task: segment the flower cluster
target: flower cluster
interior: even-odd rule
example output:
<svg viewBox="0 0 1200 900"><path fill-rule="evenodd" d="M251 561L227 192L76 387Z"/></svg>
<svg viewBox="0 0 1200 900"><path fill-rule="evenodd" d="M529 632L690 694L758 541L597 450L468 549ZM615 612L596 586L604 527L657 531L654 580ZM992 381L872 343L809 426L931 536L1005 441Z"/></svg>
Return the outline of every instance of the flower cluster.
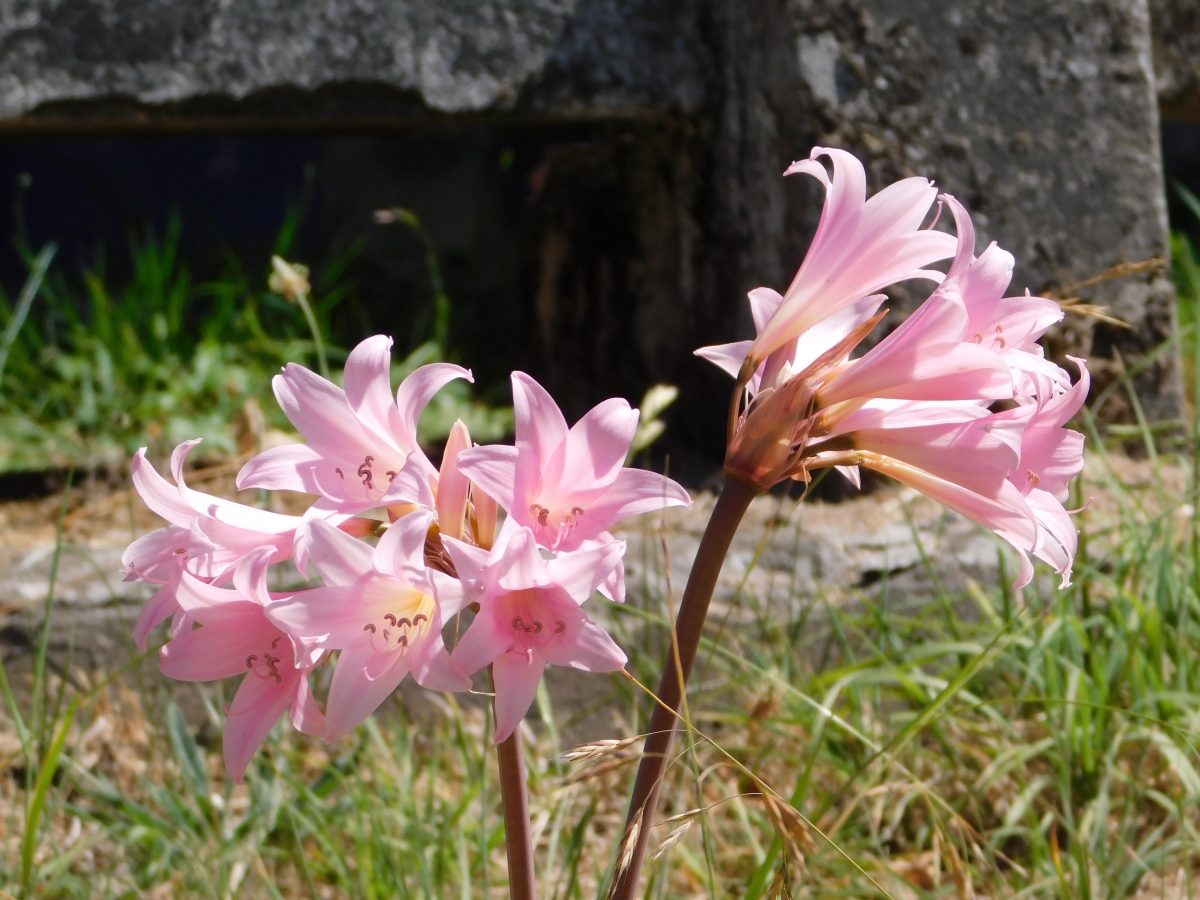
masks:
<svg viewBox="0 0 1200 900"><path fill-rule="evenodd" d="M182 473L194 441L178 446L170 461L175 484L160 476L139 451L132 464L133 483L149 507L170 524L132 543L122 558L127 578L158 586L134 630L143 649L152 629L171 618L170 641L160 649L162 672L175 679L205 681L245 675L228 711L224 750L227 769L238 781L271 728L288 709L295 728L333 740L353 730L411 674L418 684L439 691L467 690L473 674L490 664L494 681L497 742L511 735L532 703L546 663L596 672L619 671L627 661L623 652L580 607L596 590L618 603L624 599L623 544L607 530L622 517L692 502L682 487L655 473L623 467L639 416L623 399L603 402L570 428L548 393L525 373L513 373L516 446L474 447L464 423L455 424L438 469L417 443L417 420L428 401L445 383L472 375L456 365L434 364L418 368L391 395L391 339L377 335L358 345L346 359L344 389L294 363L273 380L279 404L307 443L268 449L248 462L237 476L238 487L311 493L318 498L302 516L280 515L188 489ZM278 594L268 589L270 566L291 559L302 574L315 567L322 585ZM338 652L324 713L310 691L310 674ZM451 650L443 644L444 627L468 607L475 616ZM497 534L498 506L508 513Z"/></svg>
<svg viewBox="0 0 1200 900"><path fill-rule="evenodd" d="M993 243L976 258L974 229L965 207L923 178L911 177L893 184L866 200L863 165L846 151L815 147L810 158L793 164L785 174L807 173L827 188L822 218L804 262L784 296L763 287L749 293L757 339L696 351L737 378L725 472L762 490L787 477L808 482L817 468L834 467L858 486L860 466L885 473L997 533L1022 553L1021 586L1033 576L1028 553L1049 562L1068 584L1078 536L1064 507L1069 480L1083 469L1083 436L1064 427L1086 400L1090 377L1082 360L1072 360L1081 373L1074 386L1067 372L1046 358L1036 340L1063 315L1057 302L1030 296L1005 297L1014 266L1013 256ZM926 279L937 286L913 314L867 352L853 359L853 351L882 319L883 287L908 279ZM921 226L936 198L951 209L958 238ZM926 266L952 257L946 274ZM832 162L831 176L820 157Z"/></svg>
<svg viewBox="0 0 1200 900"><path fill-rule="evenodd" d="M596 672L620 670L626 655L580 607L597 591L616 603L625 600L623 545L608 529L624 517L690 503L687 492L664 476L624 466L639 418L623 399L605 400L570 428L549 393L523 372L512 375L516 431L514 446L475 446L461 421L452 430L439 468L417 444L417 419L437 390L471 372L450 364L423 365L391 392L391 339L377 335L356 346L345 363L344 388L294 363L273 379L277 400L306 443L268 449L248 462L237 476L238 488L305 493L317 498L302 516L282 515L193 491L182 477L192 441L178 446L170 461L175 484L160 476L139 451L132 464L133 482L149 507L170 524L130 545L123 559L127 578L158 586L135 628L143 648L152 629L171 618L170 640L161 650L162 671L175 679L208 680L245 675L227 714L225 765L238 780L274 723L289 709L295 728L335 740L353 730L411 674L418 684L438 691L466 690L476 672L491 667L498 743L510 737L531 705L546 663ZM1045 357L1036 340L1063 315L1055 302L1029 296L1005 297L1015 260L993 243L976 257L973 225L963 205L922 178L905 178L867 199L864 167L845 151L818 148L784 174L807 173L827 188L822 218L803 264L784 295L762 287L749 293L757 338L696 351L736 377L724 474L746 499L786 478L810 481L817 469L833 467L858 485L862 466L892 476L997 533L1022 553L1021 585L1032 577L1031 554L1050 563L1068 584L1078 537L1065 504L1068 482L1082 469L1083 437L1064 427L1086 400L1090 379L1081 359L1078 381ZM859 357L855 349L884 319L882 289L910 278L934 283L931 295L910 317ZM280 593L268 590L270 566L287 561L320 575L320 586ZM702 623L719 566L704 566L709 582L679 614ZM310 691L310 675L337 654L324 713ZM936 200L952 211L957 237L923 225ZM470 611L454 647L442 643L449 622ZM950 259L947 273L928 267Z"/></svg>

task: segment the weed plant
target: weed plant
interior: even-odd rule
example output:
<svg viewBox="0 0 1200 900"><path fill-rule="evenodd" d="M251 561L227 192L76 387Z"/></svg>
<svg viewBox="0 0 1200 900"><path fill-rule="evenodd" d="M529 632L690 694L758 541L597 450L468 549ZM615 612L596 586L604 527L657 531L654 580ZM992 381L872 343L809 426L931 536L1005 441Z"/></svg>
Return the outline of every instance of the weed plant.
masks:
<svg viewBox="0 0 1200 900"><path fill-rule="evenodd" d="M198 284L177 256L182 223L173 216L161 238L151 234L130 238L131 278L120 290L111 286L103 256L82 275L83 295L60 268L51 267L52 244L39 253L19 247L31 273L22 293L11 303L0 289L0 472L75 467L123 471L124 461L142 445L150 448L152 458L163 458L181 441L201 436L198 459L228 458L248 449L264 414L267 426L289 428L270 392L271 376L290 360L313 366L315 343L300 308L267 288L267 260L260 274L251 274L239 259L231 256L221 277ZM456 418L463 417L480 440L500 439L511 427L511 413L474 402L469 385L462 384L441 393L424 425L423 439L443 440ZM320 268L311 297L316 326L328 336L330 315L352 288L344 275L358 245ZM397 381L419 364L448 357L444 328L394 368ZM286 257L299 223L300 209L296 207L281 226L274 253ZM329 352L336 362L344 359L346 351L333 346ZM429 255L431 278L438 278L436 256Z"/></svg>
<svg viewBox="0 0 1200 900"><path fill-rule="evenodd" d="M1074 586L1062 591L1044 576L1015 592L1000 549L996 582L947 590L927 554L928 590L900 601L887 577L869 586L822 585L814 596L754 597L744 588L732 601L758 613L734 628L712 622L701 652L702 674L685 710L689 727L679 744L653 840L661 854L647 868L647 897L1095 898L1192 896L1200 817L1200 525L1196 515L1199 423L1182 452L1159 452L1146 430L1145 461L1134 465L1109 450L1094 425L1102 405L1137 373L1132 369L1100 395L1083 417L1091 461L1076 489L1081 533ZM503 837L486 704L476 697L411 691L338 744L326 745L279 725L240 786L224 777L217 738L225 693L222 685L175 685L142 674L154 651L110 673L86 673L47 649L54 606L53 576L38 638L29 653L9 653L0 684L8 710L0 730L0 888L16 897L484 898L505 893ZM604 607L630 656L629 675L597 684L594 707L614 710L613 741L568 753L562 739L586 704L556 709L543 686L525 739L542 895L551 900L603 897L618 856L625 801L649 700L637 685L651 679L668 639L672 594L666 559L648 550L626 605ZM1200 294L1178 254L1183 346L1200 346ZM790 799L804 820L782 823L763 806L750 772ZM805 504L781 505L765 528L804 537ZM657 523L648 520L643 548L669 546ZM1199 354L1188 352L1193 383L1200 383Z"/></svg>

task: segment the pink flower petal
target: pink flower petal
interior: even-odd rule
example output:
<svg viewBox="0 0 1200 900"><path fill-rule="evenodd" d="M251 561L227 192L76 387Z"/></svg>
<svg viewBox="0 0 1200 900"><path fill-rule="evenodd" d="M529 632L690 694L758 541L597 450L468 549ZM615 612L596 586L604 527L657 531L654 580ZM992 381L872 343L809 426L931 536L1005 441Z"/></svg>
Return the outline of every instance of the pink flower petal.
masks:
<svg viewBox="0 0 1200 900"><path fill-rule="evenodd" d="M394 654L394 662L374 678L369 677L367 669L373 669L378 655L368 647L344 649L337 662L330 688L326 713L326 740L334 741L354 730L392 694L409 671L402 654Z"/></svg>
<svg viewBox="0 0 1200 900"><path fill-rule="evenodd" d="M425 581L424 549L429 529L432 523L432 516L428 511L419 510L409 513L391 524L379 541L374 553L374 567L376 571L387 574L409 583L423 585Z"/></svg>
<svg viewBox="0 0 1200 900"><path fill-rule="evenodd" d="M435 394L448 383L460 378L473 383L473 376L469 370L447 363L434 363L419 367L403 380L397 391L397 403L402 431L394 436L401 449L406 453L418 452L417 435L418 422L422 411Z"/></svg>
<svg viewBox="0 0 1200 900"><path fill-rule="evenodd" d="M240 783L252 758L292 701L295 693L294 674L285 675L282 683L248 674L242 681L236 694L225 723L223 747L226 770L235 781Z"/></svg>
<svg viewBox="0 0 1200 900"><path fill-rule="evenodd" d="M156 530L133 541L122 554L122 563L126 581L141 580L162 583L170 579L176 570L180 568L182 559L187 557L191 540L191 528L182 526L171 525Z"/></svg>
<svg viewBox="0 0 1200 900"><path fill-rule="evenodd" d="M526 498L534 497L541 491L544 473L549 474L553 482L557 473L545 473L560 445L564 442L568 433L568 427L557 405L541 385L523 372L513 372L511 376L516 428L515 444L518 452L514 494L516 504L527 505ZM499 501L501 495L493 494Z"/></svg>
<svg viewBox="0 0 1200 900"><path fill-rule="evenodd" d="M561 550L575 549L582 541L594 538L617 522L630 517L677 506L690 507L692 501L686 490L673 481L657 473L642 469L624 468L619 473L612 486L599 498L591 503L579 518L578 525L560 545Z"/></svg>
<svg viewBox="0 0 1200 900"><path fill-rule="evenodd" d="M388 611L400 592L414 590L385 576L374 576L349 585L313 588L273 601L264 608L267 618L281 630L302 639L321 641L321 645L329 649L343 649L370 642L364 635L364 626L380 618Z"/></svg>
<svg viewBox="0 0 1200 900"><path fill-rule="evenodd" d="M515 639L513 629L508 624L499 622L493 610L481 609L451 652L451 657L459 670L468 675L475 673L512 648Z"/></svg>
<svg viewBox="0 0 1200 900"><path fill-rule="evenodd" d="M133 629L133 636L136 644L140 650L145 652L150 632L180 608L176 600L178 584L169 582L161 586L143 608Z"/></svg>
<svg viewBox="0 0 1200 900"><path fill-rule="evenodd" d="M604 630L585 614L579 625L567 629L559 640L547 643L543 650L546 660L552 664L597 673L620 671L628 661L626 655Z"/></svg>
<svg viewBox="0 0 1200 900"><path fill-rule="evenodd" d="M317 494L321 492L313 471L314 467L324 462L324 457L310 446L303 444L293 444L267 449L249 460L240 470L236 479L236 485L239 490L258 488L269 490L286 490Z"/></svg>
<svg viewBox="0 0 1200 900"><path fill-rule="evenodd" d="M596 405L572 427L556 453L562 456L561 462L552 462L543 474L542 500L545 505L557 508L560 500L571 498L575 503L586 504L607 489L622 470L638 424L639 414L622 398L613 398ZM556 484L546 477L550 471L557 474Z"/></svg>
<svg viewBox="0 0 1200 900"><path fill-rule="evenodd" d="M939 478L912 465L895 460L877 457L863 459L862 466L874 469L916 489L954 511L992 531L1004 539L1020 552L1024 561L1021 574L1015 586L1020 587L1027 583L1032 574L1026 554L1035 547L1038 537L1037 524L1032 511L1016 489L1005 480L994 497L984 496L952 482Z"/></svg>
<svg viewBox="0 0 1200 900"><path fill-rule="evenodd" d="M172 524L181 526L190 524L197 514L195 510L183 500L176 486L172 485L163 478L146 459L144 447L137 451L131 463L131 476L135 488L148 508Z"/></svg>
<svg viewBox="0 0 1200 900"><path fill-rule="evenodd" d="M278 633L259 617L247 614L180 634L160 650L160 670L169 678L187 681L212 681L230 677L246 672L248 656L262 653Z"/></svg>
<svg viewBox="0 0 1200 900"><path fill-rule="evenodd" d="M293 727L302 733L324 737L325 733L325 718L316 702L311 690L307 669L300 671L291 705L291 718Z"/></svg>
<svg viewBox="0 0 1200 900"><path fill-rule="evenodd" d="M534 701L544 668L544 660L534 651L528 655L511 652L500 656L493 662L493 676L495 687L496 744L503 742L514 732Z"/></svg>
<svg viewBox="0 0 1200 900"><path fill-rule="evenodd" d="M343 390L305 367L289 362L282 374L275 376L272 383L281 408L309 445L324 456L343 456L354 459L361 459L372 453L378 456L382 450L381 443L392 443L387 436L369 428L353 412Z"/></svg>
<svg viewBox="0 0 1200 900"><path fill-rule="evenodd" d="M309 525L311 540L310 560L316 567L327 586L350 585L372 572L374 567L375 549L369 545L350 536L321 519L315 519Z"/></svg>
<svg viewBox="0 0 1200 900"><path fill-rule="evenodd" d="M464 519L470 484L469 477L458 468L459 455L473 445L467 428L461 419L456 421L447 440L439 473L437 503L439 529L441 534L453 538L461 538L463 534Z"/></svg>
<svg viewBox="0 0 1200 900"><path fill-rule="evenodd" d="M351 409L360 420L367 423L379 434L394 436L403 432L403 424L391 391L391 358L392 338L382 335L377 335L361 341L347 357L343 375L346 399Z"/></svg>
<svg viewBox="0 0 1200 900"><path fill-rule="evenodd" d="M514 488L517 458L520 451L515 447L500 445L476 446L459 455L459 469L509 513L514 513Z"/></svg>
<svg viewBox="0 0 1200 900"><path fill-rule="evenodd" d="M550 579L577 603L585 602L608 577L615 567L620 564L626 548L625 542L614 540L608 543L598 543L566 553L561 553L555 558L546 562L546 569Z"/></svg>
<svg viewBox="0 0 1200 900"><path fill-rule="evenodd" d="M748 340L724 344L702 347L694 351L694 355L713 363L731 376L736 378L740 372L742 365L754 342Z"/></svg>

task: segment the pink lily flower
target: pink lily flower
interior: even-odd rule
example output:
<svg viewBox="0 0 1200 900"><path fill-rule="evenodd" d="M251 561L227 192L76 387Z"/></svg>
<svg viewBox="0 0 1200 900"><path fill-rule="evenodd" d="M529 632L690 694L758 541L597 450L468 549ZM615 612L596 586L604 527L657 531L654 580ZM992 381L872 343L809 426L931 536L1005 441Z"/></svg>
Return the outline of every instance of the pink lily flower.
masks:
<svg viewBox="0 0 1200 900"><path fill-rule="evenodd" d="M974 233L966 210L952 198L943 195L953 212L959 234L958 252L948 274L928 299L897 328L863 356L835 372L819 390L818 403L827 406L852 399L873 397L914 400L993 400L1013 398L1013 377L1007 362L993 350L967 339L970 319L959 283L975 262L973 252Z"/></svg>
<svg viewBox="0 0 1200 900"><path fill-rule="evenodd" d="M324 735L325 721L312 696L308 678L322 652L297 643L269 621L264 612L273 602L266 588L266 575L272 553L268 546L244 557L235 568L233 590L211 586L185 571L181 572L177 600L186 614L187 626L159 651L161 672L173 679L189 681L212 681L245 674L228 711L224 737L224 758L227 772L240 783L251 759L278 719L290 708L293 727L307 734Z"/></svg>
<svg viewBox="0 0 1200 900"><path fill-rule="evenodd" d="M1068 389L1071 380L1063 369L1045 358L1043 348L1036 342L1049 327L1062 320L1064 314L1059 304L1051 300L1029 296L1004 297L1010 283L1015 262L1012 255L992 242L977 259L973 254L975 235L970 217L953 196L942 195L954 214L960 236L960 256L965 248L972 251L958 278L957 287L968 315L965 339L994 351L1012 368L1015 378L1014 391L1017 396L1039 396Z"/></svg>
<svg viewBox="0 0 1200 900"><path fill-rule="evenodd" d="M1062 577L1061 588L1069 586L1072 566L1078 543L1078 534L1063 503L1068 499L1068 482L1083 470L1084 435L1063 427L1082 408L1090 388L1090 375L1083 360L1069 357L1080 368L1081 378L1068 391L1026 406L1028 420L1023 429L1019 460L1009 480L1021 492L1039 524L1039 540L1034 549L1035 555L1052 565ZM1023 410L1013 410L997 416L1019 415Z"/></svg>
<svg viewBox="0 0 1200 900"><path fill-rule="evenodd" d="M470 371L451 364L439 363L421 366L402 381L393 401L390 384L392 339L376 335L358 344L348 356L344 370L345 390L293 362L272 380L275 394L286 415L308 443L267 449L248 462L237 475L238 489L259 488L296 491L320 495L316 508L347 513L412 502L407 486L392 485L405 464L412 459L427 478L436 480L437 474L417 444L417 426L420 414L434 394L449 382L459 378L473 381Z"/></svg>
<svg viewBox="0 0 1200 900"><path fill-rule="evenodd" d="M579 608L591 595L619 562L626 545L619 541L543 559L533 532L525 526L517 528L491 553L450 538L445 543L470 594L477 597L479 612L451 654L461 671L472 674L490 663L494 678L497 745L511 735L531 706L546 663L597 673L619 671L628 659L607 633Z"/></svg>
<svg viewBox="0 0 1200 900"><path fill-rule="evenodd" d="M818 179L827 189L820 223L800 269L770 319L761 330L749 354L756 366L824 319L891 284L915 277L940 279L940 274L929 272L923 267L954 254L956 243L952 236L920 227L938 192L928 179L913 177L894 183L867 200L865 170L853 155L838 149L814 147L809 159L793 163L783 174L806 173ZM828 156L833 166L832 180L819 158Z"/></svg>
<svg viewBox="0 0 1200 900"><path fill-rule="evenodd" d="M568 552L616 540L607 530L621 519L673 506L691 506L690 495L675 482L657 473L623 466L637 426L638 414L621 398L601 402L570 428L552 397L533 379L520 371L512 374L516 435L515 446L476 447L460 453L458 468L509 513L504 527L528 527L540 545L552 551ZM624 597L623 566L619 566L603 589L613 600Z"/></svg>
<svg viewBox="0 0 1200 900"><path fill-rule="evenodd" d="M421 686L442 691L467 690L471 682L451 664L441 638L442 628L463 606L462 587L455 579L425 567L424 547L432 517L428 511L411 512L390 526L374 549L318 519L312 523L312 560L326 584L270 604L266 611L269 620L287 633L321 648L341 650L331 683L326 714L326 735L331 741L340 738L361 724L397 687L410 671Z"/></svg>
<svg viewBox="0 0 1200 900"><path fill-rule="evenodd" d="M235 566L249 554L265 546L272 547L271 564L296 556L297 566L304 572L306 525L310 518L273 513L187 488L183 475L187 457L199 439L177 445L170 460L175 485L165 480L146 459L145 448L139 450L130 464L133 483L148 508L172 524L133 541L121 557L126 581L138 580L162 585L143 610L134 628L134 639L143 651L150 631L179 609L175 596L182 571L202 580L220 584L232 576ZM348 533L368 534L375 524L371 522L325 511L324 515Z"/></svg>

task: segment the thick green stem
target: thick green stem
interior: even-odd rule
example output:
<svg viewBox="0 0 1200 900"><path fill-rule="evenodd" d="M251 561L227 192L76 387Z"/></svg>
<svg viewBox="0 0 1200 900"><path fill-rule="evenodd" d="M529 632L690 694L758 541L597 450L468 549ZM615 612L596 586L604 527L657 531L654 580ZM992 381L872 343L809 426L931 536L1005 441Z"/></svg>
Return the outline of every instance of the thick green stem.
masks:
<svg viewBox="0 0 1200 900"><path fill-rule="evenodd" d="M616 872L608 900L633 900L635 894L674 733L678 712L696 654L711 599L725 558L738 527L757 491L754 487L738 479L727 478L704 533L684 592L676 622L672 647L664 666L658 692L661 704L655 704L629 808L625 833L640 815L640 825L636 835L630 835L633 853L621 855L630 861Z"/></svg>
<svg viewBox="0 0 1200 900"><path fill-rule="evenodd" d="M520 731L517 727L510 737L497 746L509 878L509 895L512 900L536 900L536 887L526 777Z"/></svg>

